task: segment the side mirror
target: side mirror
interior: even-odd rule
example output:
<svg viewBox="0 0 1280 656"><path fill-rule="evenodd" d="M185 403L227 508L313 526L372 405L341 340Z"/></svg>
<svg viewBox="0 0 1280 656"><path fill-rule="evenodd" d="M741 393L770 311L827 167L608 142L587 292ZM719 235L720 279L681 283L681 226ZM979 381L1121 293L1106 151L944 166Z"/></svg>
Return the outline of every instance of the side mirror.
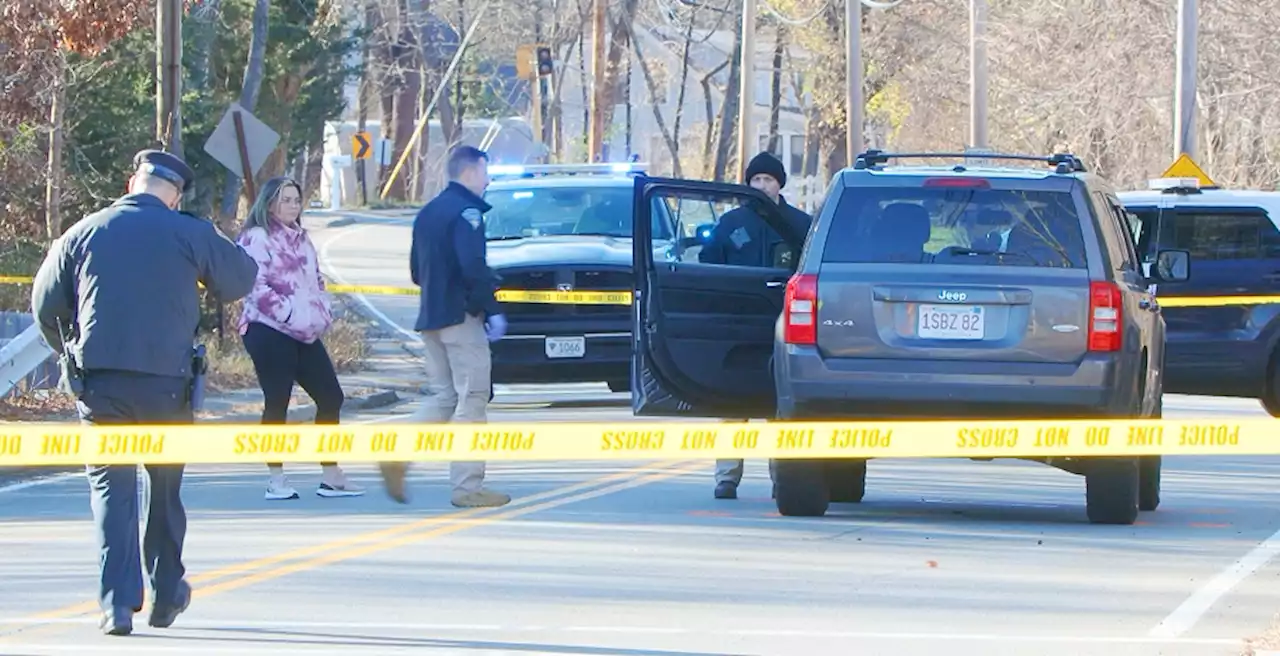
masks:
<svg viewBox="0 0 1280 656"><path fill-rule="evenodd" d="M1174 250L1164 250L1157 253L1154 269L1154 277L1159 282L1182 282L1188 280L1190 276L1190 251Z"/></svg>
<svg viewBox="0 0 1280 656"><path fill-rule="evenodd" d="M710 241L712 232L714 228L714 224L710 223L698 225L695 229L694 239L702 243L707 243Z"/></svg>

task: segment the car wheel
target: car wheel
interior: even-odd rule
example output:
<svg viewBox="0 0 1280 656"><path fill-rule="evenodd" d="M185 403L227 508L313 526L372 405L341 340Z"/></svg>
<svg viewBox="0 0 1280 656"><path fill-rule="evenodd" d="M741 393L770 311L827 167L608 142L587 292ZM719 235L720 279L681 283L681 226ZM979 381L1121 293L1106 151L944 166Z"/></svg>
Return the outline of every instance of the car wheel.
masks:
<svg viewBox="0 0 1280 656"><path fill-rule="evenodd" d="M1149 512L1157 509L1160 502L1160 493L1162 460L1161 456L1144 456L1139 458L1139 510Z"/></svg>
<svg viewBox="0 0 1280 656"><path fill-rule="evenodd" d="M611 392L616 393L629 392L631 387L629 380L623 379L625 380L620 380L608 381L608 386Z"/></svg>
<svg viewBox="0 0 1280 656"><path fill-rule="evenodd" d="M825 515L831 501L824 463L820 460L802 460L780 459L776 461L774 489L777 511L783 516L818 517Z"/></svg>
<svg viewBox="0 0 1280 656"><path fill-rule="evenodd" d="M1140 470L1138 458L1099 458L1092 462L1086 476L1086 493L1087 515L1090 522L1097 524L1116 524L1129 525L1134 523L1138 517L1140 489Z"/></svg>
<svg viewBox="0 0 1280 656"><path fill-rule="evenodd" d="M834 459L827 461L826 475L830 501L836 503L858 503L862 501L865 491L867 464L866 459Z"/></svg>
<svg viewBox="0 0 1280 656"><path fill-rule="evenodd" d="M1160 502L1160 496L1162 461L1162 457L1158 455L1139 457L1139 510L1149 512L1157 509ZM1154 410L1149 414L1149 418L1158 419L1162 417L1162 396L1156 402Z"/></svg>
<svg viewBox="0 0 1280 656"><path fill-rule="evenodd" d="M1273 417L1280 417L1280 352L1272 353L1268 371L1268 377L1260 401L1265 410Z"/></svg>

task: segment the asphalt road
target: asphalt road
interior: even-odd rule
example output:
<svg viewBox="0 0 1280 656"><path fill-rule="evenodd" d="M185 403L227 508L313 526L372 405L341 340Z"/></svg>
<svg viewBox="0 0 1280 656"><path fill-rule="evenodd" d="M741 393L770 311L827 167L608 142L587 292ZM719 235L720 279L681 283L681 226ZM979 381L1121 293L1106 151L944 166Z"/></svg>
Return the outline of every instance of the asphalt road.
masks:
<svg viewBox="0 0 1280 656"><path fill-rule="evenodd" d="M141 617L132 638L101 638L94 623L95 562L83 476L73 474L0 489L0 654L161 653L522 654L660 656L723 654L1239 654L1242 639L1262 632L1279 609L1280 485L1275 458L1167 458L1162 508L1129 527L1091 526L1083 518L1083 479L1032 463L905 460L871 462L865 503L835 506L825 519L781 519L773 509L764 462L751 462L738 501L712 499L711 463L537 463L491 465L490 482L516 498L503 509L458 512L448 505L445 467L431 464L413 470L413 503L399 507L385 498L371 466L347 468L371 493L355 499L262 500L263 469L254 467L192 467L184 492L190 518L186 563L197 593L191 609L169 630L148 629ZM403 284L407 229L357 226L315 232L318 243L348 283ZM589 387L501 389L495 420L626 421L625 397ZM1257 402L1169 396L1167 416L1262 416ZM319 478L317 468L298 464L288 471L304 493ZM396 299L370 300L390 320L403 320L409 310ZM618 400L615 406L576 407L575 399Z"/></svg>

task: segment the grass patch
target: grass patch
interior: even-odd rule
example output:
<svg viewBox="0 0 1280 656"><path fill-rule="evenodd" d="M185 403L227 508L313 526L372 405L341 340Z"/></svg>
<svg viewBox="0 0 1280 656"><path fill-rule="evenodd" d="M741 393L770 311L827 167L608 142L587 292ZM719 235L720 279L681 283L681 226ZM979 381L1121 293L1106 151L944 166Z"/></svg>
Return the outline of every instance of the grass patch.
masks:
<svg viewBox="0 0 1280 656"><path fill-rule="evenodd" d="M9 395L0 400L0 416L6 421L27 422L78 421L75 400L72 396L55 389L28 390L16 387Z"/></svg>
<svg viewBox="0 0 1280 656"><path fill-rule="evenodd" d="M226 307L226 338L220 341L216 335L207 333L202 337L208 349L210 368L208 386L212 391L256 388L258 384L252 361L244 349L237 327L240 316L241 303L236 303ZM367 323L345 307L340 299L335 298L335 321L322 338L323 342L338 373L351 373L363 370L369 350L367 343Z"/></svg>

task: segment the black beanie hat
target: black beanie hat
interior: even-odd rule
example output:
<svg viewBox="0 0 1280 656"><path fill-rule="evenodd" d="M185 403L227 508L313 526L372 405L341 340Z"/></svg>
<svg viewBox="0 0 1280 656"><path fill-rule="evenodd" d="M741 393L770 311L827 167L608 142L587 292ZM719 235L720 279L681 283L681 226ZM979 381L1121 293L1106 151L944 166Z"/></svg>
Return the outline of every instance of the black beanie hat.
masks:
<svg viewBox="0 0 1280 656"><path fill-rule="evenodd" d="M778 182L780 187L785 187L787 178L785 169L781 161L766 151L758 154L750 161L745 174L745 182L749 184L751 179L758 174L765 174L775 178Z"/></svg>

